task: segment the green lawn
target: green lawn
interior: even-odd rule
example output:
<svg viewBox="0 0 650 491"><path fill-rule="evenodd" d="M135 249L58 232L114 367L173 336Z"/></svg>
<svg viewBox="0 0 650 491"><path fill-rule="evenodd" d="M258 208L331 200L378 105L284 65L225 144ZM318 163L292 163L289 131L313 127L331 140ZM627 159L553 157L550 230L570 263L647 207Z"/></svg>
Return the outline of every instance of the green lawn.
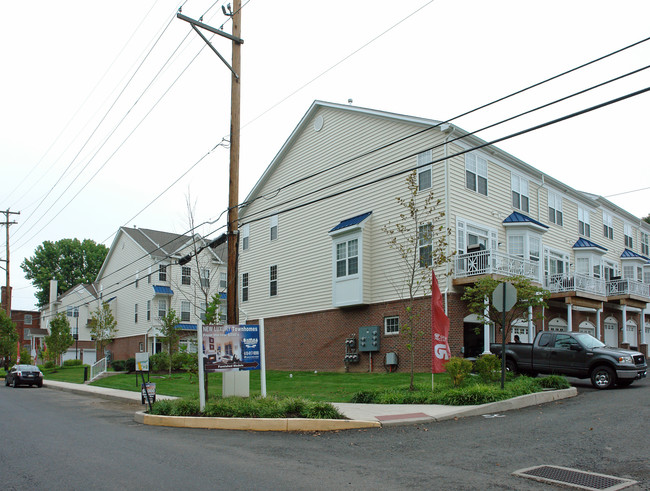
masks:
<svg viewBox="0 0 650 491"><path fill-rule="evenodd" d="M409 373L357 373L301 372L267 371L267 395L294 397L301 397L314 401L349 402L354 394L362 390L390 388L409 385ZM184 373L175 373L170 376L166 374L150 374L150 381L155 382L157 394L185 397L198 396L197 379ZM139 392L139 378L137 383L135 374L121 374L97 380L92 385ZM208 393L210 398L221 396L222 381L220 373L210 373ZM250 371L250 387L251 395L260 394L260 371ZM417 384L431 384L431 374L420 373L415 376ZM449 377L445 374L436 375L436 383L447 385Z"/></svg>
<svg viewBox="0 0 650 491"><path fill-rule="evenodd" d="M64 367L59 367L48 369L39 366L42 372L45 380L51 380L74 383L78 383L80 384L84 382L84 366Z"/></svg>

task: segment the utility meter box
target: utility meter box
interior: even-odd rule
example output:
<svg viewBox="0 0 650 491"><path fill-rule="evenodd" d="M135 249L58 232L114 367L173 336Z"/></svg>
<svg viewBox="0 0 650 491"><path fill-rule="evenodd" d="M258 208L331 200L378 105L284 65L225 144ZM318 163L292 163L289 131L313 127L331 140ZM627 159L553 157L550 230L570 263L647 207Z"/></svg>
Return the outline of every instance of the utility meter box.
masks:
<svg viewBox="0 0 650 491"><path fill-rule="evenodd" d="M360 327L358 340L359 348L358 348L360 352L371 352L380 350L380 326L367 326L365 327Z"/></svg>

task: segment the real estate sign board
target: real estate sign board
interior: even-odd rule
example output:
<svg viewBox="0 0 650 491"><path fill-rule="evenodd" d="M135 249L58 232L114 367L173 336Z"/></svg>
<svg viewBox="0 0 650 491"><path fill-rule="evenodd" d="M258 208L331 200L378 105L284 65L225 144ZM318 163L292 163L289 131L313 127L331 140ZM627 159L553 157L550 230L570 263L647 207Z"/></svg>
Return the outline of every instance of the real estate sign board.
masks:
<svg viewBox="0 0 650 491"><path fill-rule="evenodd" d="M204 371L209 372L241 370L255 370L260 369L260 358L259 325L203 325L203 355Z"/></svg>

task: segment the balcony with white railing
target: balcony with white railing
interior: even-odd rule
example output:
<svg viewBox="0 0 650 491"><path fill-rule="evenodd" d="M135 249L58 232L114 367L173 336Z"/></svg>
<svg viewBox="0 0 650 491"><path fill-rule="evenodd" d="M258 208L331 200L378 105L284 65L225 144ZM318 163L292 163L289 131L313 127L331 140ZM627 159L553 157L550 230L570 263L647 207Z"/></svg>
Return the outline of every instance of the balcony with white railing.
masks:
<svg viewBox="0 0 650 491"><path fill-rule="evenodd" d="M581 273L574 272L570 273L556 274L545 277L544 287L549 290L551 294L564 293L582 293L590 295L596 295L602 297L606 297L606 285L605 280Z"/></svg>
<svg viewBox="0 0 650 491"><path fill-rule="evenodd" d="M622 279L612 279L607 282L607 297L613 297L627 295L636 296L650 301L650 284L645 283L630 279L620 278Z"/></svg>
<svg viewBox="0 0 650 491"><path fill-rule="evenodd" d="M503 276L523 276L537 282L540 282L540 262L524 259L518 256L507 254L493 250L482 250L479 251L456 255L454 259L454 275L455 279L468 278L475 276L493 274Z"/></svg>

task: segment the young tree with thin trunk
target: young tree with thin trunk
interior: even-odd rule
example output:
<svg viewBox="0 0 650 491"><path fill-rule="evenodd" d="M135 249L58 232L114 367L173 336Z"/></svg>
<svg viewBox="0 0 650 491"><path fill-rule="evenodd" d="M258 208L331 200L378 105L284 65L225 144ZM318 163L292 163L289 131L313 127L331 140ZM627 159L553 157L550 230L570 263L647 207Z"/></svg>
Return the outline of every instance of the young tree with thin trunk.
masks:
<svg viewBox="0 0 650 491"><path fill-rule="evenodd" d="M398 253L401 282L392 284L398 295L406 301L406 320L400 323L400 334L407 338L406 348L409 353L410 375L410 389L414 390L414 377L415 355L419 340L424 336L424 332L417 328L420 319L428 310L417 308L416 300L431 293L432 270L447 263L452 258L447 253L447 239L451 232L444 224L445 212L436 210L442 200L434 198L433 191L420 191L416 170L406 177L407 192L406 197L397 197L396 201L402 209L398 220L385 224L383 230L389 237L388 246Z"/></svg>
<svg viewBox="0 0 650 491"><path fill-rule="evenodd" d="M161 326L160 330L161 334L161 341L167 346L169 357L169 375L171 375L172 365L172 355L177 351L180 338L180 333L177 327L181 322L173 309L170 309L166 316L161 319Z"/></svg>
<svg viewBox="0 0 650 491"><path fill-rule="evenodd" d="M91 336L95 340L97 348L101 353L104 353L104 347L113 341L117 332L117 322L114 317L108 302L103 302L101 306L91 314L91 318L89 321Z"/></svg>
<svg viewBox="0 0 650 491"><path fill-rule="evenodd" d="M50 334L45 337L45 343L47 347L47 351L51 360L57 360L68 348L74 344L74 339L71 332L69 321L64 313L58 313L52 320L49 326Z"/></svg>

